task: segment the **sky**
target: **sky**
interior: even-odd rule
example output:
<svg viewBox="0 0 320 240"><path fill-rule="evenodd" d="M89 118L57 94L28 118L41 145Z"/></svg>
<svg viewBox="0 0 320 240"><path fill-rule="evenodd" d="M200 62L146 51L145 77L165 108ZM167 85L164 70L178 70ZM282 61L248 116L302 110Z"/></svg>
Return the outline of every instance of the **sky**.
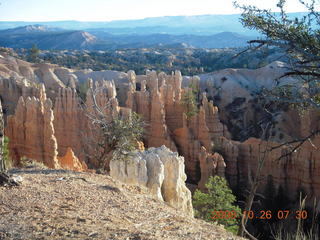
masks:
<svg viewBox="0 0 320 240"><path fill-rule="evenodd" d="M67 20L90 21L108 21L115 20L138 19L149 17L189 15L216 14L229 14L240 13L240 11L234 8L232 2L235 0L0 0L0 21L52 21ZM278 0L238 0L239 3L256 5L256 6L275 10L275 7ZM298 0L287 0L288 3L287 12L300 12L306 10L300 5Z"/></svg>

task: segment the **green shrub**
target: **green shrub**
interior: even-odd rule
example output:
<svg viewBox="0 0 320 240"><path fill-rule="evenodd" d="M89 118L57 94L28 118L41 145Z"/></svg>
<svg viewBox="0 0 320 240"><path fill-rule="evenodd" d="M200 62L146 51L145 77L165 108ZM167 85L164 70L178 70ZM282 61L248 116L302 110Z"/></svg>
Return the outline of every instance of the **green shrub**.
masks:
<svg viewBox="0 0 320 240"><path fill-rule="evenodd" d="M182 97L182 104L184 107L186 112L185 113L188 119L195 115L199 112L197 99L198 91L195 86L191 85L190 85L188 89L187 88Z"/></svg>
<svg viewBox="0 0 320 240"><path fill-rule="evenodd" d="M193 197L193 204L195 211L195 216L203 219L209 221L216 222L225 226L227 230L236 233L237 229L238 229L239 219L241 212L240 208L234 204L236 197L232 194L232 190L228 186L227 182L224 178L217 176L213 176L215 177L210 177L206 185L205 185L208 190L208 193L201 192L200 190L196 190ZM233 212L236 217L234 218L227 214L227 213ZM217 211L221 211L220 218L216 213ZM227 215L222 216L223 214ZM215 217L215 219L212 218Z"/></svg>

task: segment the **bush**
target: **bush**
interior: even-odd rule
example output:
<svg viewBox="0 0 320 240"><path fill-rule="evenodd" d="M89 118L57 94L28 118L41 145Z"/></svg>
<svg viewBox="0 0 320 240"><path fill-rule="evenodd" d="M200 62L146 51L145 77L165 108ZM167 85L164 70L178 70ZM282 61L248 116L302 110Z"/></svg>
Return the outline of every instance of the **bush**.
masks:
<svg viewBox="0 0 320 240"><path fill-rule="evenodd" d="M208 190L208 193L201 192L200 190L196 190L193 197L193 204L195 211L195 216L203 219L209 221L216 222L225 226L227 230L236 233L237 229L238 229L239 219L241 212L240 208L234 204L236 197L232 194L232 190L228 186L227 182L224 178L217 176L213 176L215 177L210 177L206 185L205 185ZM217 218L213 219L213 212L219 211L223 214L229 212L234 212L235 218L231 217L226 214L223 216L214 216Z"/></svg>
<svg viewBox="0 0 320 240"><path fill-rule="evenodd" d="M193 116L194 116L199 112L198 107L197 95L199 94L198 91L195 86L191 85L190 85L188 89L187 88L182 97L182 105L184 106L186 113L185 113L188 119L189 119Z"/></svg>
<svg viewBox="0 0 320 240"><path fill-rule="evenodd" d="M133 112L130 117L119 116L115 116L111 118L107 115L97 110L97 112L91 115L92 122L92 126L90 129L92 137L88 137L87 140L88 154L92 157L98 162L96 167L102 170L108 170L109 161L113 158L113 159L122 160L126 159L128 153L137 148L137 142L142 138L144 131L144 123L141 117L137 113Z"/></svg>
<svg viewBox="0 0 320 240"><path fill-rule="evenodd" d="M20 160L20 167L25 168L29 168L44 169L48 169L48 168L44 163L40 162L37 161L26 157L22 157Z"/></svg>

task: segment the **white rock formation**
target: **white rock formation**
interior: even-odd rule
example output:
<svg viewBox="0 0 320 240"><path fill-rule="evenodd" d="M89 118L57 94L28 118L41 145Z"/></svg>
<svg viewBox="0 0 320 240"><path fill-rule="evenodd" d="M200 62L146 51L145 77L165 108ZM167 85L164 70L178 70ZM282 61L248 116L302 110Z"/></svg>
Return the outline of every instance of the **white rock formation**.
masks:
<svg viewBox="0 0 320 240"><path fill-rule="evenodd" d="M129 159L118 160L114 160L110 161L110 176L115 179L127 184L143 186L147 186L148 178L147 174L146 159L142 158L142 156L138 153L132 154Z"/></svg>
<svg viewBox="0 0 320 240"><path fill-rule="evenodd" d="M180 156L175 152L173 152L164 146L157 148L150 148L143 152L134 152L125 160L112 160L110 163L110 174L112 178L128 184L137 185L147 187L154 196L159 200L163 200L172 206L183 211L193 217L193 210L192 206L191 193L185 184L187 178L185 171L184 158Z"/></svg>

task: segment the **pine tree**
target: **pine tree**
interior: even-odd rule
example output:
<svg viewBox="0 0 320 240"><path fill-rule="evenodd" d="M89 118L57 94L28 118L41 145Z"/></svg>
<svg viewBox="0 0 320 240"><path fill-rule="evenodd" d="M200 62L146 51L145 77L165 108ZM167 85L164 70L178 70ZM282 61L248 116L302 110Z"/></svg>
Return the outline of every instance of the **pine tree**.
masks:
<svg viewBox="0 0 320 240"><path fill-rule="evenodd" d="M275 79L277 86L270 91L265 90L266 95L273 101L288 103L299 107L303 109L311 107L320 110L320 70L319 66L320 62L320 31L319 27L320 21L320 14L315 9L315 0L311 0L306 2L299 0L302 8L306 8L308 11L304 16L300 17L290 18L285 10L286 4L286 0L279 0L277 6L281 13L271 12L271 10L261 9L254 6L242 6L235 2L235 6L243 10L241 21L244 27L255 30L262 34L263 38L249 41L251 47L248 49L260 49L264 46L272 47L284 51L289 60L288 71L278 79ZM286 76L294 77L297 81L283 85L280 84L280 79Z"/></svg>
<svg viewBox="0 0 320 240"><path fill-rule="evenodd" d="M28 60L35 63L39 61L39 55L40 51L36 44L33 44L31 49L30 50L29 54L29 58Z"/></svg>
<svg viewBox="0 0 320 240"><path fill-rule="evenodd" d="M240 216L240 208L234 204L237 198L232 194L232 191L229 187L226 180L224 178L217 176L213 176L215 177L210 177L206 185L205 185L208 190L208 193L201 192L200 190L196 190L193 197L193 204L195 211L195 216L204 219L208 221L216 222L225 226L229 231L235 232L238 228L238 220Z"/></svg>

